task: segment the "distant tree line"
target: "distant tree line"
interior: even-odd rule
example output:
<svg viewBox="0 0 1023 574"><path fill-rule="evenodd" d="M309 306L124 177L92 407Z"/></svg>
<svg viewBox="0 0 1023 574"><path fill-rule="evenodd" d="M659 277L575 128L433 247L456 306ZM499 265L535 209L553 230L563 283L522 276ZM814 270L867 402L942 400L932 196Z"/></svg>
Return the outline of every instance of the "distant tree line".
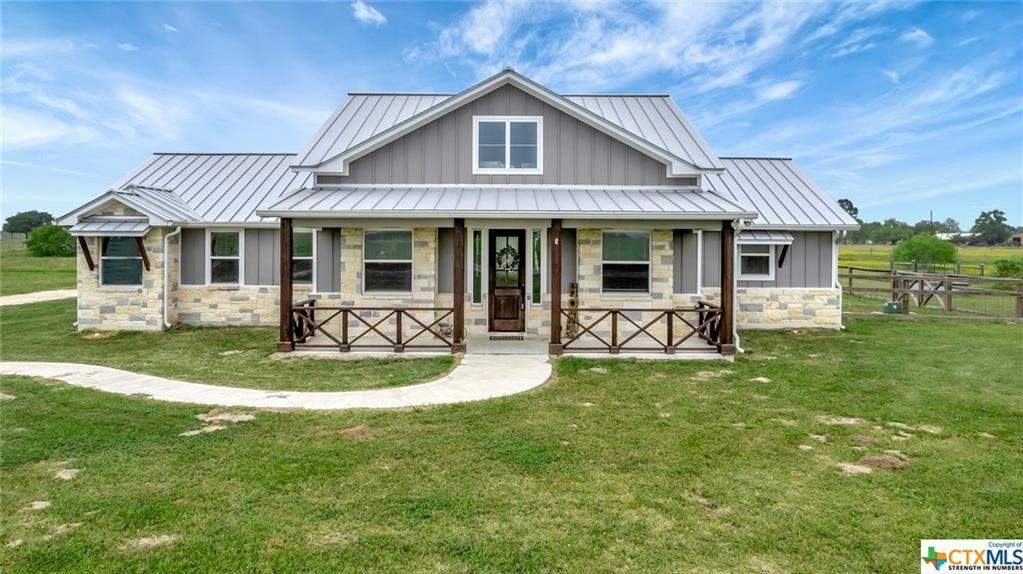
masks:
<svg viewBox="0 0 1023 574"><path fill-rule="evenodd" d="M860 229L847 233L846 242L862 244L866 243L894 245L920 234L952 234L950 240L957 244L990 245L1000 245L1008 242L1013 234L1023 232L1023 227L1014 228L1008 224L1004 211L996 210L982 212L968 230L963 230L958 221L952 218L934 221L922 220L912 225L894 218L888 218L880 222L865 222L859 218L857 207L849 199L840 199L838 204L861 225Z"/></svg>

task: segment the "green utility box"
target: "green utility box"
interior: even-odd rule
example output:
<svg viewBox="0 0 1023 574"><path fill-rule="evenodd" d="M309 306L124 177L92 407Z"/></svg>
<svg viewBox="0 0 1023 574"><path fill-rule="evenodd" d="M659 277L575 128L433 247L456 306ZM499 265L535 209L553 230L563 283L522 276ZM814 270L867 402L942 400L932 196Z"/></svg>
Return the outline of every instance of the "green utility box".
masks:
<svg viewBox="0 0 1023 574"><path fill-rule="evenodd" d="M887 314L903 314L903 303L900 301L892 301L890 302L886 302L884 308L884 312Z"/></svg>

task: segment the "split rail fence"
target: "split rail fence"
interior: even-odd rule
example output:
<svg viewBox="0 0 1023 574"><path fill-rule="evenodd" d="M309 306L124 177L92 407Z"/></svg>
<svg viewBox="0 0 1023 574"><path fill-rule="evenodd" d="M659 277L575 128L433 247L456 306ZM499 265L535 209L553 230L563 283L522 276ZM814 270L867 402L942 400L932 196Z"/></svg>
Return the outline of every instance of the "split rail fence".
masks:
<svg viewBox="0 0 1023 574"><path fill-rule="evenodd" d="M838 276L844 292L880 302L902 302L902 313L915 312L933 314L961 314L988 317L1023 318L1023 280L1008 278L980 277L971 275L923 273L896 269L879 269L849 266L840 267Z"/></svg>

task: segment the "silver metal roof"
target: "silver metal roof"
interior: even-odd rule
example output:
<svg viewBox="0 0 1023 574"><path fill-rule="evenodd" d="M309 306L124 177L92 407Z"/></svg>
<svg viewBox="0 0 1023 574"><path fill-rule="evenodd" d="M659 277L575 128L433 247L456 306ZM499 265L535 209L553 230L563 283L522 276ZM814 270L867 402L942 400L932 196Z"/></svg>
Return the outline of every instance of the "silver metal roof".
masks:
<svg viewBox="0 0 1023 574"><path fill-rule="evenodd" d="M154 216L161 220L170 222L199 221L201 218L196 211L171 190L130 183L113 191L114 196L147 215Z"/></svg>
<svg viewBox="0 0 1023 574"><path fill-rule="evenodd" d="M295 154L215 154L157 153L116 184L115 188L133 190L141 195L145 190L159 189L167 203L177 202L179 209L168 221L183 222L252 223L262 221L255 213L258 206L275 201L287 192L309 184L310 174L293 172L289 167L295 160Z"/></svg>
<svg viewBox="0 0 1023 574"><path fill-rule="evenodd" d="M794 242L794 236L786 231L779 230L748 229L741 231L737 239L737 243L755 243L786 244L790 244Z"/></svg>
<svg viewBox="0 0 1023 574"><path fill-rule="evenodd" d="M700 168L721 169L724 165L670 97L663 95L570 95L566 99L634 135ZM310 141L299 155L297 165L316 165L338 155L412 117L427 111L451 97L445 94L357 94L350 94Z"/></svg>
<svg viewBox="0 0 1023 574"><path fill-rule="evenodd" d="M259 211L265 217L323 217L347 215L360 217L467 216L512 217L583 217L629 219L688 219L734 217L756 217L754 213L715 193L688 188L628 188L545 186L346 186L302 189Z"/></svg>
<svg viewBox="0 0 1023 574"><path fill-rule="evenodd" d="M95 218L88 218L80 221L69 229L72 236L118 236L143 237L150 228L149 222L142 218L121 218L117 219Z"/></svg>
<svg viewBox="0 0 1023 574"><path fill-rule="evenodd" d="M759 215L752 228L789 228L812 227L834 229L854 229L859 225L829 196L812 181L791 159L779 158L720 158L726 167L722 174L704 174L704 187L732 200L746 208L756 211Z"/></svg>

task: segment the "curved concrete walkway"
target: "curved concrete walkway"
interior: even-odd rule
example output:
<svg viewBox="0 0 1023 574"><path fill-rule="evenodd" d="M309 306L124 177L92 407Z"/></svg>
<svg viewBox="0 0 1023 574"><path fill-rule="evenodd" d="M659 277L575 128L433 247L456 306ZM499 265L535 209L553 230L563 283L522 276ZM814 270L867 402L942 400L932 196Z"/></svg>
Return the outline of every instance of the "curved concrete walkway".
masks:
<svg viewBox="0 0 1023 574"><path fill-rule="evenodd" d="M450 374L431 382L401 387L346 392L309 392L260 390L208 385L178 381L106 367L73 363L26 362L0 362L0 374L33 376L59 380L69 384L125 395L144 394L156 400L219 406L237 406L261 408L296 408L322 410L361 408L398 408L468 402L516 394L539 386L549 378L552 370L546 355L488 355L468 354Z"/></svg>
<svg viewBox="0 0 1023 574"><path fill-rule="evenodd" d="M0 296L0 306L16 305L33 303L63 299L77 297L77 289L64 289L60 290L40 291L16 295Z"/></svg>

